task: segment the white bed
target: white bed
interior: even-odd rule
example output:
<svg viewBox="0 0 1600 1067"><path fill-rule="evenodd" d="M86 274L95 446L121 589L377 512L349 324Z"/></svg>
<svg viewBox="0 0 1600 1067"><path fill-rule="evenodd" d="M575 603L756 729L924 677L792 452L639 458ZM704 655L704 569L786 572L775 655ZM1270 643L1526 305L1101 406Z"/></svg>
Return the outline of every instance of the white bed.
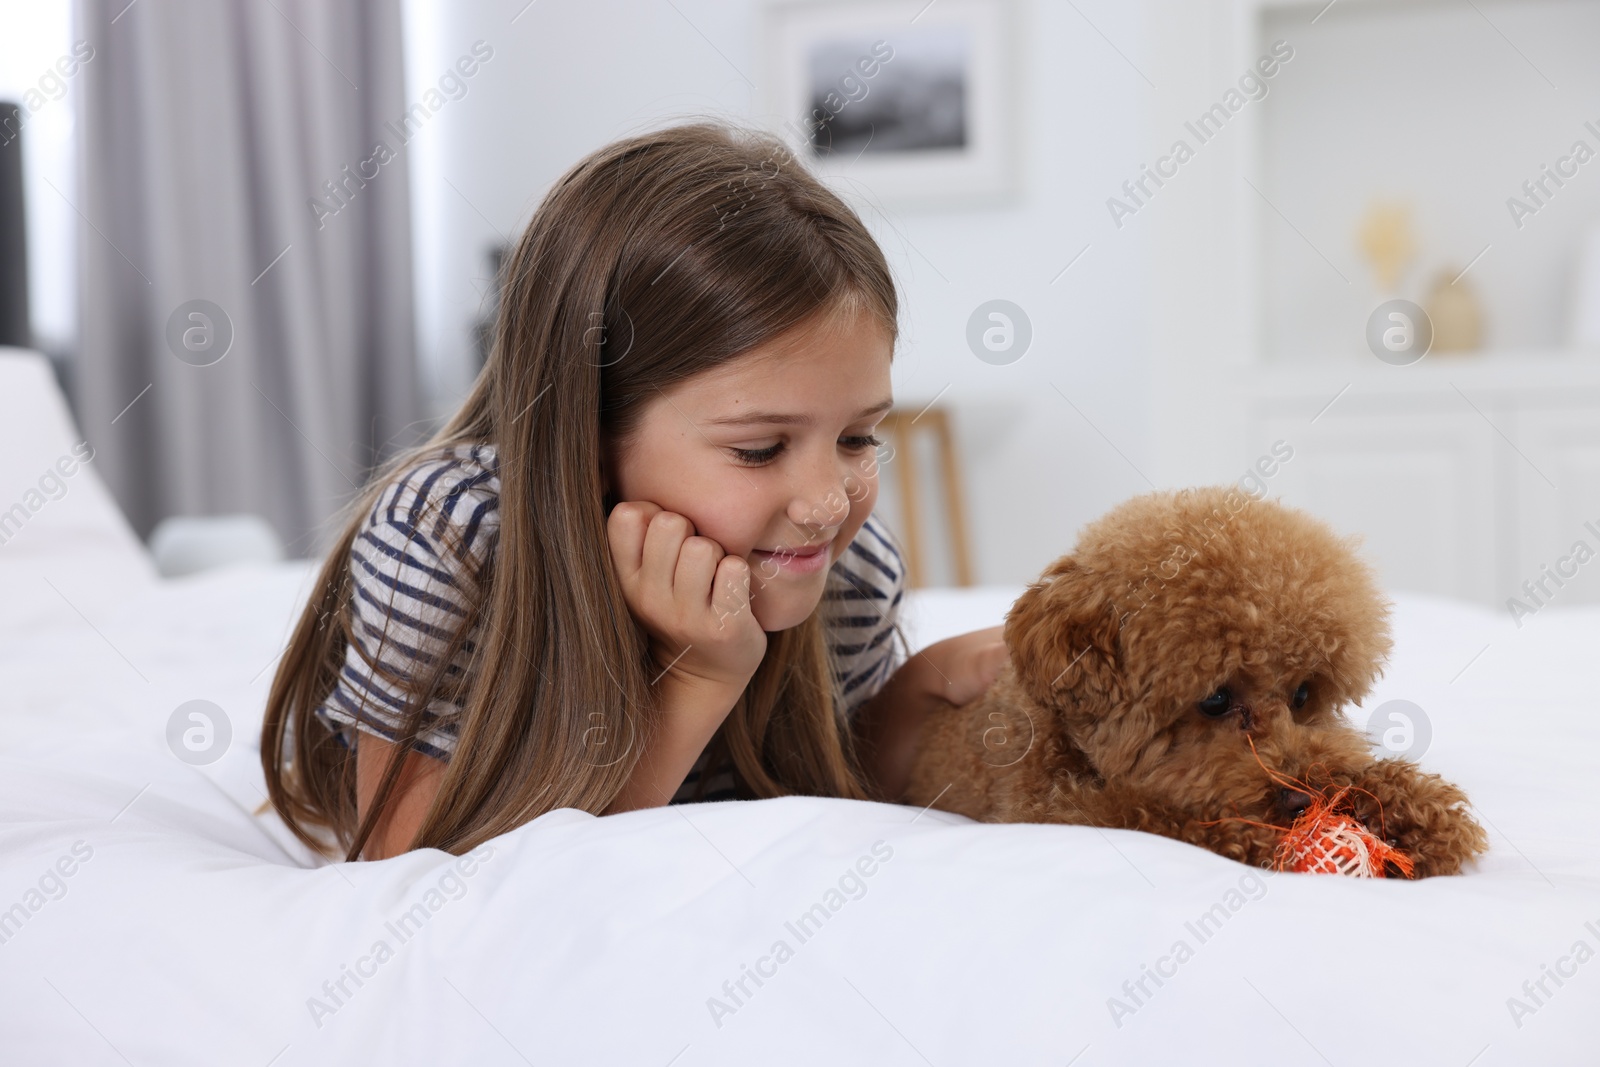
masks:
<svg viewBox="0 0 1600 1067"><path fill-rule="evenodd" d="M89 463L0 550L0 1064L88 1064L621 1063L660 1067L718 1063L1047 1064L1596 1064L1600 1049L1600 802L1593 791L1600 739L1592 666L1600 643L1600 610L1549 607L1518 630L1506 615L1448 601L1399 594L1394 664L1368 706L1401 697L1424 708L1434 735L1422 763L1464 784L1492 835L1492 852L1466 876L1415 883L1261 874L1185 845L1147 835L1069 827L991 826L896 806L804 799L657 809L604 819L559 810L500 838L472 868L436 850L355 865L319 863L274 818L250 814L263 798L257 747L260 713L275 656L311 576L305 564L237 568L161 582ZM40 359L0 352L0 509L10 508L78 440ZM908 618L916 642L998 622L1015 589L913 596ZM165 738L172 712L194 698L219 704L233 728L225 756L198 768L176 759Z"/></svg>

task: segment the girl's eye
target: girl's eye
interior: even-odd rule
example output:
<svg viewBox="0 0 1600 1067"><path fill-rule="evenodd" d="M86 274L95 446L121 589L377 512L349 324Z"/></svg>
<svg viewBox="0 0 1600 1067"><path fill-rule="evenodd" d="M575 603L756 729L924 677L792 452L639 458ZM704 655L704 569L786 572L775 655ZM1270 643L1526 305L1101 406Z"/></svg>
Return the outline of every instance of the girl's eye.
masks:
<svg viewBox="0 0 1600 1067"><path fill-rule="evenodd" d="M768 464L784 451L785 446L782 441L770 446L758 449L731 448L730 451L739 463L749 466L758 466ZM847 436L839 439L840 446L850 451L857 452L877 447L883 442L875 435L863 435L861 436Z"/></svg>
<svg viewBox="0 0 1600 1067"><path fill-rule="evenodd" d="M1292 705L1293 709L1298 710L1302 709L1309 700L1310 692L1309 682L1302 682L1293 694L1292 701Z"/></svg>
<svg viewBox="0 0 1600 1067"><path fill-rule="evenodd" d="M782 452L784 445L780 442L769 447L758 449L750 449L734 448L730 450L738 462L745 465L754 466L764 465L777 457Z"/></svg>

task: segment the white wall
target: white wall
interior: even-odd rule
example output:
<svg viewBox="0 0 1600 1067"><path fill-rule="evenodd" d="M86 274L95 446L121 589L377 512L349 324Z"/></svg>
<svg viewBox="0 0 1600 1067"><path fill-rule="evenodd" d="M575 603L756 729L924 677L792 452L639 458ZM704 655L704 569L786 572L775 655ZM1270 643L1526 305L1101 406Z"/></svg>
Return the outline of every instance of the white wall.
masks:
<svg viewBox="0 0 1600 1067"><path fill-rule="evenodd" d="M1015 54L1020 88L1019 196L1008 206L896 213L888 221L867 217L899 277L904 304L895 379L897 401L915 411L946 387L940 402L954 410L965 471L979 582L1021 582L1070 548L1079 527L1121 499L1150 488L1140 470L1156 480L1149 431L1145 227L1112 227L1104 202L1148 153L1140 130L1149 87L1141 74L1142 5L1110 0L1077 0L1076 5L1020 0ZM761 122L763 67L761 4L750 0L538 0L407 0L413 97L481 38L495 50L464 96L441 110L409 145L415 183L420 336L431 386L442 411L467 389L468 331L488 279L482 251L498 235L515 235L551 182L585 153L611 140L676 116L710 113ZM978 304L998 296L1022 305L1035 327L1032 348L1019 363L998 368L976 360L964 342L967 317ZM1090 249L1066 274L1052 280L1088 244Z"/></svg>

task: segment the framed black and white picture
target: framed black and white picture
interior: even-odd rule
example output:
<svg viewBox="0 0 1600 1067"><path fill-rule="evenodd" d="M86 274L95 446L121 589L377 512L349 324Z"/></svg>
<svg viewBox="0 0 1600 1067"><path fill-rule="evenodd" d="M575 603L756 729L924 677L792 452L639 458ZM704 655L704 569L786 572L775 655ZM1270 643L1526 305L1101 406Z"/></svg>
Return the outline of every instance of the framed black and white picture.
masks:
<svg viewBox="0 0 1600 1067"><path fill-rule="evenodd" d="M1004 199L1013 189L1012 16L1010 0L820 0L782 4L768 9L768 105L793 149L821 174L844 177L862 193L893 206L949 205L954 202Z"/></svg>

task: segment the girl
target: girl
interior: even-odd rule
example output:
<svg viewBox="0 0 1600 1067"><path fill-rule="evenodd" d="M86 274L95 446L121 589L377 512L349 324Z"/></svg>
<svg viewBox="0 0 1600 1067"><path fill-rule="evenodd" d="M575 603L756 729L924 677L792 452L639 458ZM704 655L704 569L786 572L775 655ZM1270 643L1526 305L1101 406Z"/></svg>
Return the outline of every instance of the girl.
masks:
<svg viewBox="0 0 1600 1067"><path fill-rule="evenodd" d="M941 701L966 702L986 689L1005 658L998 628L943 641L891 671L904 568L887 532L870 517L877 493L876 423L890 406L890 362L897 333L897 296L884 256L858 218L771 137L707 124L676 127L614 143L583 160L553 186L508 259L493 352L463 406L429 442L389 461L354 502L272 682L261 754L273 807L311 847L371 860L426 846L459 854L557 807L602 814L684 800L795 795L897 799L905 786L922 717Z"/></svg>

